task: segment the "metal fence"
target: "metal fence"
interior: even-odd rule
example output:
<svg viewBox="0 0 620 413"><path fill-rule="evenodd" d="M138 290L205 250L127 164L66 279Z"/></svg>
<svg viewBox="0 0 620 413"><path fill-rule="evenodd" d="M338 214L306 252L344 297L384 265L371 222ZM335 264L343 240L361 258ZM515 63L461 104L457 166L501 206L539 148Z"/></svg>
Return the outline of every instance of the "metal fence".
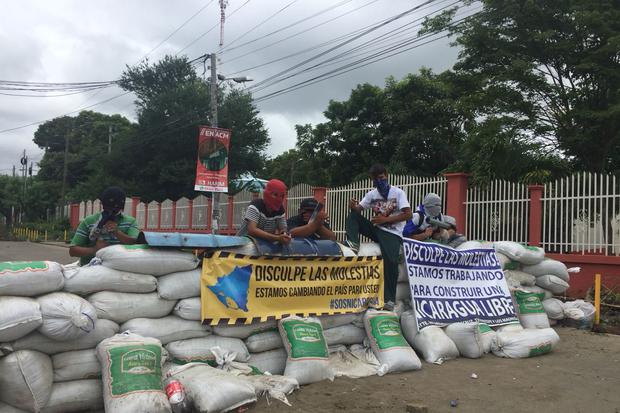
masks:
<svg viewBox="0 0 620 413"><path fill-rule="evenodd" d="M486 188L472 187L467 190L466 213L467 221L465 234L468 239L492 241L509 240L517 242L527 243L529 234L529 204L530 200L527 185L509 182L502 180L494 180Z"/></svg>
<svg viewBox="0 0 620 413"><path fill-rule="evenodd" d="M330 224L332 229L336 234L338 240L343 241L345 237L345 230L346 218L349 212L348 202L352 198L358 200L362 199L366 193L374 188L371 179L364 179L344 186L327 189L326 200L326 210L330 218ZM446 186L447 180L443 177L421 177L401 175L390 175L389 180L391 185L396 186L404 190L413 209L420 203L425 195L430 192L436 193L442 198L443 204L443 208L445 211L446 193ZM371 211L364 211L364 215L368 218ZM364 239L361 241L368 241Z"/></svg>
<svg viewBox="0 0 620 413"><path fill-rule="evenodd" d="M294 186L288 191L287 196L287 216L296 215L299 208L302 199L313 197L313 188L307 184L302 183Z"/></svg>
<svg viewBox="0 0 620 413"><path fill-rule="evenodd" d="M605 255L620 255L620 182L615 175L590 173L577 173L568 177L560 179L545 185L543 199L542 245L547 251L563 253L595 253Z"/></svg>

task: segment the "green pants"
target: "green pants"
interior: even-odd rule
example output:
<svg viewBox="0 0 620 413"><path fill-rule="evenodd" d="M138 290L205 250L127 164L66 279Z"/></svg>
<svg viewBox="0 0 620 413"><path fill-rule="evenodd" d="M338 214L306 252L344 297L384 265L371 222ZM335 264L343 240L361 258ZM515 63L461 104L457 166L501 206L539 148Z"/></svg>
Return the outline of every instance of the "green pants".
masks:
<svg viewBox="0 0 620 413"><path fill-rule="evenodd" d="M395 234L383 230L373 224L367 219L357 212L353 211L347 216L346 225L346 235L348 240L354 244L359 245L360 241L360 234L369 238L379 244L384 262L384 298L385 302L391 301L395 302L396 291L400 251L402 244L402 238Z"/></svg>

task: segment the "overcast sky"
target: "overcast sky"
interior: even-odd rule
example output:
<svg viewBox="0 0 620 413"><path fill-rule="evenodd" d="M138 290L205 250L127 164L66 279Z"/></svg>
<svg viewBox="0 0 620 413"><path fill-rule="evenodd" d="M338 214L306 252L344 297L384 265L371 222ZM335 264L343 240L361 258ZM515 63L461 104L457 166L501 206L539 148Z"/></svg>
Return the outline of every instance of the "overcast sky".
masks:
<svg viewBox="0 0 620 413"><path fill-rule="evenodd" d="M409 22L405 28L416 28L415 20L453 2L437 0L425 5L423 0L230 0L226 10L227 17L224 29L224 47L219 47L219 1L202 0L172 1L167 0L47 1L8 0L3 2L0 17L0 80L48 82L72 82L117 80L125 67L136 63L208 3L204 9L148 56L153 62L166 54L185 54L192 58L214 51L219 52L218 73L252 78L248 88L305 60L312 60L289 74L327 60L325 64L277 83L263 90L250 90L256 98L320 75L355 61L366 62L372 59L369 55L408 39L414 39L415 31L395 32L388 38L374 39ZM312 85L257 103L271 138L270 155L276 155L295 146L294 124L324 122L322 113L331 99L344 101L357 84L367 82L382 86L387 75L399 78L424 66L440 71L451 68L458 52L443 38L424 45L413 43L406 47L420 46L403 53ZM89 109L110 114L119 113L135 121L134 96L128 95L98 104L123 93L117 86L103 90L62 97L20 97L0 95L0 131L63 115L91 105ZM25 148L30 160L39 161L44 153L31 141L37 125L0 134L0 173L9 174ZM321 57L315 56L351 37L342 37L420 5L420 9ZM294 53L299 55L273 62ZM336 56L349 50L348 56ZM351 51L369 41L364 47Z"/></svg>

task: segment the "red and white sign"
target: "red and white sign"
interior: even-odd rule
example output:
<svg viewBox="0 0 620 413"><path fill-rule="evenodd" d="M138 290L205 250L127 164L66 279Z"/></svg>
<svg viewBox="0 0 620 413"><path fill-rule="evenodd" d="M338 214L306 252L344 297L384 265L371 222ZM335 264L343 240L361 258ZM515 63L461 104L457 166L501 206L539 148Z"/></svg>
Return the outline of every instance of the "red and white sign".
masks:
<svg viewBox="0 0 620 413"><path fill-rule="evenodd" d="M197 168L195 186L195 191L214 192L228 192L228 154L231 134L231 130L218 128L207 126L199 126Z"/></svg>

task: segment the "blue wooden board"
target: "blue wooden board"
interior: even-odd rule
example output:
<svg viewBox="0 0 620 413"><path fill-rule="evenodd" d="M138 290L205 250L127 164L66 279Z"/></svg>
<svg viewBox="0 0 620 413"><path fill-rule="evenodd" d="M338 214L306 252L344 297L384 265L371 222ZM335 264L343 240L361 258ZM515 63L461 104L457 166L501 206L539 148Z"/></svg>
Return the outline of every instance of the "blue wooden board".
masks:
<svg viewBox="0 0 620 413"><path fill-rule="evenodd" d="M279 243L266 241L258 238L252 238L258 251L258 255L271 256L342 256L342 251L336 242L328 240L314 240L307 238L293 238L288 245L283 245Z"/></svg>
<svg viewBox="0 0 620 413"><path fill-rule="evenodd" d="M173 247L196 248L214 248L233 247L245 245L252 241L246 237L196 233L164 232L143 232L148 245L158 247Z"/></svg>

